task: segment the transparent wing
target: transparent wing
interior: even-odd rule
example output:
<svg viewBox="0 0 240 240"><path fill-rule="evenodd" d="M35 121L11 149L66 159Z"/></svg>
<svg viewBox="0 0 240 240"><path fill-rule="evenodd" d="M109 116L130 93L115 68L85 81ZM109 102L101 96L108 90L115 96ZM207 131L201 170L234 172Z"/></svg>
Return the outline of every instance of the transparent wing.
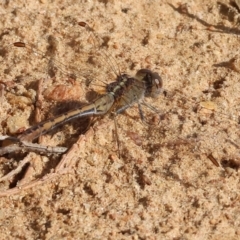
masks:
<svg viewBox="0 0 240 240"><path fill-rule="evenodd" d="M7 76L11 76L11 73L18 80L22 81L28 78L28 82L43 78L52 78L59 79L68 78L75 79L87 85L90 83L95 83L91 85L104 87L110 81L114 81L116 77L120 72L116 61L112 56L108 48L110 39L109 34L101 36L96 34L93 29L83 22L78 22L74 19L65 22L67 28L61 29L56 29L54 34L50 34L41 39L37 42L26 42L25 39L20 38L15 43L11 43L1 48L1 55L4 55L4 59L3 64L7 64L4 71Z"/></svg>

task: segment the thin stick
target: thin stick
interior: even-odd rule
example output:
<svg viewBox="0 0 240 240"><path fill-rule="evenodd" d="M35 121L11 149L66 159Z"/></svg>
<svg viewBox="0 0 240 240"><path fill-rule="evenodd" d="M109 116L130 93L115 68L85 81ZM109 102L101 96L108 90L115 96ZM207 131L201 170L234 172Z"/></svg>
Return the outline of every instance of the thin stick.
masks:
<svg viewBox="0 0 240 240"><path fill-rule="evenodd" d="M56 168L55 167L55 171L46 175L40 179L37 179L28 183L26 183L20 186L17 186L11 189L8 189L4 191L0 192L0 197L3 196L8 196L20 193L20 192L36 186L41 185L51 180L60 175L69 173L76 161L75 162L76 151L83 148L86 141L92 136L93 136L93 130L94 129L90 128L85 135L81 135L78 140L62 158L60 162ZM8 179L16 174L16 169L11 172L2 178L0 180L4 179L4 180ZM30 162L30 159L27 159L22 161L21 166L18 166L18 171L22 167L27 163ZM31 155L29 153L29 158L30 158Z"/></svg>
<svg viewBox="0 0 240 240"><path fill-rule="evenodd" d="M56 153L59 154L63 153L67 151L67 148L63 147L55 147L40 145L42 144L33 143L25 141L19 141L19 139L14 137L6 136L0 136L0 140L7 140L7 139L13 142L12 144L7 146L3 147L0 148L0 156L5 154L13 152L17 152L22 151L22 152L26 151L30 151L44 153L48 153L52 154Z"/></svg>

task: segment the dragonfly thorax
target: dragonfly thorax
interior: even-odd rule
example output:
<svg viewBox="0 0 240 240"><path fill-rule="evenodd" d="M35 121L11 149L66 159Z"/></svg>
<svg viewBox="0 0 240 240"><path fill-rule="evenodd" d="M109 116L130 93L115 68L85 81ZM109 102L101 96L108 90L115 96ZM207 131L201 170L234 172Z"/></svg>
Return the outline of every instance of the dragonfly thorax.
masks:
<svg viewBox="0 0 240 240"><path fill-rule="evenodd" d="M106 88L108 93L112 93L113 94L115 99L117 99L119 98L127 92L130 87L134 84L135 79L126 74L123 74L118 76L116 81L108 84Z"/></svg>

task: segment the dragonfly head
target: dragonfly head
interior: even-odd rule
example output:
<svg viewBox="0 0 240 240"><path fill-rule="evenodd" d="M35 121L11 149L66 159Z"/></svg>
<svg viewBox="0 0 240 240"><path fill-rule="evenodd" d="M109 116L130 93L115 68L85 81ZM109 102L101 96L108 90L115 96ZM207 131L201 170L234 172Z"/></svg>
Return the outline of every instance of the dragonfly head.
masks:
<svg viewBox="0 0 240 240"><path fill-rule="evenodd" d="M146 97L150 97L154 98L158 96L162 91L162 80L158 73L152 71L147 69L140 69L136 74L136 78L141 81L144 81L146 87L145 96Z"/></svg>

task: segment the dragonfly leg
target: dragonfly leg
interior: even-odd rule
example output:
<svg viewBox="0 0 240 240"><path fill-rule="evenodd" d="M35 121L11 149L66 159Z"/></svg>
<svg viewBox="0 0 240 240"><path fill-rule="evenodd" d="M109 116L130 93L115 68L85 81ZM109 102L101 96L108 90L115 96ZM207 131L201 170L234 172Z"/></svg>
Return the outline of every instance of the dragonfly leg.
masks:
<svg viewBox="0 0 240 240"><path fill-rule="evenodd" d="M117 114L114 114L114 119L115 133L116 140L117 144L118 152L118 157L121 158L121 155L120 144L118 132L117 121L116 116L117 118Z"/></svg>

